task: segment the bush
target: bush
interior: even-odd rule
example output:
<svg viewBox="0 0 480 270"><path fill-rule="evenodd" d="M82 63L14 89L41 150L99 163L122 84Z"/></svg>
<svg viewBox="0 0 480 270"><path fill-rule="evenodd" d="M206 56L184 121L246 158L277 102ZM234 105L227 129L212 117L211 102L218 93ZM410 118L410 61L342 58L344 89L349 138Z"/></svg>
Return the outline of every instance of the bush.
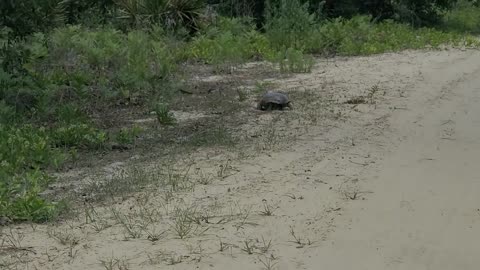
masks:
<svg viewBox="0 0 480 270"><path fill-rule="evenodd" d="M116 142L120 144L121 145L134 145L138 136L142 131L142 128L138 126L135 125L131 128L123 128L116 134L115 138Z"/></svg>
<svg viewBox="0 0 480 270"><path fill-rule="evenodd" d="M7 216L13 219L40 221L46 220L55 212L54 205L39 197L40 193L52 179L43 170L49 168L57 168L66 160L66 155L51 146L47 130L42 128L38 129L28 125L20 128L8 127L4 125L0 124L0 207L0 216Z"/></svg>
<svg viewBox="0 0 480 270"><path fill-rule="evenodd" d="M19 36L24 37L36 31L44 31L53 28L53 27L63 23L64 19L64 7L62 4L63 0L38 0L34 1L26 0L5 0L0 2L0 27L4 26L13 30L9 33L11 38Z"/></svg>
<svg viewBox="0 0 480 270"><path fill-rule="evenodd" d="M35 74L52 89L56 91L51 97L58 98L66 96L77 101L81 101L91 107L96 105L103 106L103 102L113 102L127 104L144 102L148 96L156 93L162 84L170 79L175 68L174 57L161 37L154 36L142 31L134 31L124 34L116 30L109 28L98 30L87 30L75 25L70 27L57 29L44 41L36 40L36 44L46 44L47 52L45 57L37 57L29 64L30 72Z"/></svg>
<svg viewBox="0 0 480 270"><path fill-rule="evenodd" d="M129 23L131 27L141 27L142 25L159 24L170 30L175 30L184 27L188 29L191 34L195 32L199 29L201 11L204 7L205 4L203 0L119 0L115 2L122 12L121 18L126 19Z"/></svg>
<svg viewBox="0 0 480 270"><path fill-rule="evenodd" d="M206 63L215 65L217 68L222 69L242 63L249 59L255 59L272 57L273 53L271 49L270 43L265 37L255 30L251 20L247 19L226 18L220 17L218 22L202 30L203 31L189 43L187 47L187 52L184 57L187 59L193 59L202 61Z"/></svg>
<svg viewBox="0 0 480 270"><path fill-rule="evenodd" d="M288 1L283 0L277 5L272 5L268 7L265 28L267 37L275 50L285 50L288 48L292 48L296 50L303 50L307 39L308 39L310 34L316 26L314 14L310 14L308 10L308 4L302 4L297 0Z"/></svg>
<svg viewBox="0 0 480 270"><path fill-rule="evenodd" d="M477 34L480 33L480 7L476 6L468 1L461 1L456 7L445 15L443 19L443 27L446 29L451 31L466 32Z"/></svg>

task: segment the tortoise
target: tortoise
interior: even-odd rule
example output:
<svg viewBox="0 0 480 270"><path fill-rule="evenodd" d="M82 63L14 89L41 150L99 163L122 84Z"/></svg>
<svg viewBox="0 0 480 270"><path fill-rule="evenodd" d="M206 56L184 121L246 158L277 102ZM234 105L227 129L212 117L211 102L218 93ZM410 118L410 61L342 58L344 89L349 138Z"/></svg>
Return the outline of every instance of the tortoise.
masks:
<svg viewBox="0 0 480 270"><path fill-rule="evenodd" d="M258 109L261 110L282 110L286 107L292 109L291 102L286 94L285 94L278 92L266 92L261 99L258 104Z"/></svg>

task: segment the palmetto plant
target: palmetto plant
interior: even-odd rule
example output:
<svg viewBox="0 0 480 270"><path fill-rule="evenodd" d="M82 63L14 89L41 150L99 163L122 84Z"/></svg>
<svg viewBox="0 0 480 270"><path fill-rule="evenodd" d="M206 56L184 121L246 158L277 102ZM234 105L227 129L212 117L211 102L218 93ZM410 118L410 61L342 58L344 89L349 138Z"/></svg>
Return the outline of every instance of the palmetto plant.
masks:
<svg viewBox="0 0 480 270"><path fill-rule="evenodd" d="M203 0L115 0L115 4L120 8L122 13L121 18L129 20L134 25L147 22L152 23L160 23L166 27L166 28L173 29L183 26L190 30L197 30L200 16L205 3Z"/></svg>

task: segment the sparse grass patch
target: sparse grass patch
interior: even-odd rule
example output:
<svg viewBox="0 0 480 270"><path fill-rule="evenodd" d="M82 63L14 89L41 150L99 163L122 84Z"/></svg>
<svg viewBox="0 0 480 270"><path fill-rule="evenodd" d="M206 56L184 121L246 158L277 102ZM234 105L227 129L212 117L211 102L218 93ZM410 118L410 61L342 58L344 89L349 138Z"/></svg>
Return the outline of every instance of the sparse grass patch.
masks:
<svg viewBox="0 0 480 270"><path fill-rule="evenodd" d="M47 232L50 237L54 239L61 244L65 246L74 246L78 245L80 240L78 236L76 236L73 232L66 230L59 230L51 229L47 231Z"/></svg>
<svg viewBox="0 0 480 270"><path fill-rule="evenodd" d="M293 240L290 242L297 244L297 248L302 248L307 245L312 245L312 241L309 239L304 239L298 235L295 231L294 227L291 226L290 229L290 234Z"/></svg>
<svg viewBox="0 0 480 270"><path fill-rule="evenodd" d="M124 229L124 231L126 239L130 238L135 239L142 237L144 228L144 226L143 222L139 221L135 215L133 214L125 214L121 213L118 209L112 208L111 207L111 211L114 218L119 224L121 224Z"/></svg>
<svg viewBox="0 0 480 270"><path fill-rule="evenodd" d="M314 64L314 60L312 56L302 53L302 51L296 50L292 48L288 48L284 53L279 53L277 57L277 61L279 66L280 72L285 73L291 72L292 73L307 73L311 72L311 70Z"/></svg>
<svg viewBox="0 0 480 270"><path fill-rule="evenodd" d="M184 143L191 146L198 147L203 147L224 146L233 146L236 141L232 136L225 126L217 126L213 124L211 127L197 132L188 137Z"/></svg>
<svg viewBox="0 0 480 270"><path fill-rule="evenodd" d="M188 207L183 208L181 207L176 207L173 212L173 222L171 226L171 230L181 239L187 238L188 237L196 232L198 228L198 224L194 222L196 214L196 208Z"/></svg>
<svg viewBox="0 0 480 270"><path fill-rule="evenodd" d="M176 123L176 120L173 114L167 105L162 103L157 103L155 107L155 112L157 120L160 124L165 125L172 125Z"/></svg>
<svg viewBox="0 0 480 270"><path fill-rule="evenodd" d="M124 258L122 259L111 256L113 257L99 259L100 265L106 270L128 270L130 269L128 261Z"/></svg>
<svg viewBox="0 0 480 270"><path fill-rule="evenodd" d="M123 145L135 145L137 138L142 131L143 131L141 127L134 125L134 126L130 128L126 128L124 127L119 130L115 137L115 141L120 144Z"/></svg>
<svg viewBox="0 0 480 270"><path fill-rule="evenodd" d="M153 254L149 254L148 256L148 260L149 264L153 265L157 265L161 263L164 263L168 265L175 265L183 262L184 260L183 256L179 255L174 252L170 252L160 251Z"/></svg>

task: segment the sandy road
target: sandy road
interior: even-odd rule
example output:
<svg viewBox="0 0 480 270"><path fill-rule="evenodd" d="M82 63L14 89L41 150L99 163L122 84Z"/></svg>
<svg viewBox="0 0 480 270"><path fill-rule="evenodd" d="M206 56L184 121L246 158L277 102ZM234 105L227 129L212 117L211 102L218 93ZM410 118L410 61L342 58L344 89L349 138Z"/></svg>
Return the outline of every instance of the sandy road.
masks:
<svg viewBox="0 0 480 270"><path fill-rule="evenodd" d="M337 219L337 228L328 239L329 244L310 252L310 259L302 266L306 269L343 269L372 270L395 269L443 269L480 269L480 66L480 54L473 53L425 73L424 80L412 89L406 109L393 114L389 121L391 129L384 143L394 145L378 164L362 173L362 188L372 192L365 201L349 204L341 218Z"/></svg>

